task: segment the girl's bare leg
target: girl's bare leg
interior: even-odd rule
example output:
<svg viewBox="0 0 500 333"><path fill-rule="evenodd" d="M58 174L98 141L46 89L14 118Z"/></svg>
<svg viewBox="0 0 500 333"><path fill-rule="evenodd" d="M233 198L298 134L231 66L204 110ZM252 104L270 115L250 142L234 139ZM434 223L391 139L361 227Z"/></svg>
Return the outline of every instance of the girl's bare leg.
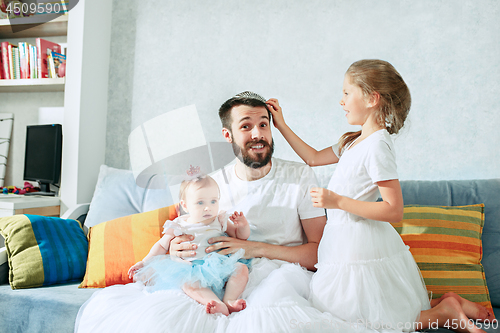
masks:
<svg viewBox="0 0 500 333"><path fill-rule="evenodd" d="M229 310L225 303L220 300L211 289L207 288L200 288L199 284L195 284L191 285L185 284L182 289L185 293L192 298L201 304L206 306L206 312L212 314L221 313L227 316L229 315Z"/></svg>
<svg viewBox="0 0 500 333"><path fill-rule="evenodd" d="M459 301L453 297L446 297L437 302L432 302L433 307L429 310L421 311L420 320L417 324L416 330L419 330L429 328L446 327L457 332L476 333L485 333L484 331L476 327L469 319L465 313Z"/></svg>
<svg viewBox="0 0 500 333"><path fill-rule="evenodd" d="M246 265L239 263L238 262L236 271L231 276L228 280L226 286L223 301L226 305L230 313L234 312L238 312L246 308L246 301L238 298L243 292L245 288L248 281L248 269Z"/></svg>

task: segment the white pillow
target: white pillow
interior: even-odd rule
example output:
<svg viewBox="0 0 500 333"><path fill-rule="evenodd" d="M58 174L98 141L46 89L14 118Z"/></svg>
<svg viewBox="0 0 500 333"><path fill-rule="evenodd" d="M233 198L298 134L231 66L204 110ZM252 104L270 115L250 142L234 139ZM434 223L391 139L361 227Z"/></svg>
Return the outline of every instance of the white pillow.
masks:
<svg viewBox="0 0 500 333"><path fill-rule="evenodd" d="M155 190L142 188L136 185L132 171L113 168L105 165L101 165L97 183L87 216L85 222L85 226L91 227L97 224L125 216L152 210L171 205L174 203L169 190Z"/></svg>

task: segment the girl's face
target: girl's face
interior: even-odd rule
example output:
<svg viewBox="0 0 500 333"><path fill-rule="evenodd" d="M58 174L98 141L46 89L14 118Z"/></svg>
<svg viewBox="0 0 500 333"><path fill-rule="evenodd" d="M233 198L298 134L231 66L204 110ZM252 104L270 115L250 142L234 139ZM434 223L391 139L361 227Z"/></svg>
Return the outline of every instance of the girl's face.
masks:
<svg viewBox="0 0 500 333"><path fill-rule="evenodd" d="M190 214L189 221L195 223L215 217L218 213L219 209L219 190L217 185L213 180L207 184L200 185L194 184L188 187L185 196L186 199L181 201L182 206Z"/></svg>
<svg viewBox="0 0 500 333"><path fill-rule="evenodd" d="M365 97L360 87L352 84L349 76L345 75L343 86L343 96L339 104L343 106L343 109L346 113L347 120L350 125L364 125L365 123L373 112L369 107L370 106Z"/></svg>

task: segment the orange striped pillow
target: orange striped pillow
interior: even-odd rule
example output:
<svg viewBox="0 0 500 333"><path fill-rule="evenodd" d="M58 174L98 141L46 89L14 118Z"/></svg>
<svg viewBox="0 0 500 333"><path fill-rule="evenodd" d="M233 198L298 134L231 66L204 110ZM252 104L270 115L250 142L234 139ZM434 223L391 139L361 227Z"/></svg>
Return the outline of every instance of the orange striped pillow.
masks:
<svg viewBox="0 0 500 333"><path fill-rule="evenodd" d="M155 210L123 217L99 224L89 229L88 237L89 241L89 248L86 271L83 281L79 288L100 288L118 284L124 284L132 282L128 277L127 271L132 265L141 260L147 255L154 243L161 238L164 224L166 220L172 220L178 216L178 205L173 205Z"/></svg>
<svg viewBox="0 0 500 333"><path fill-rule="evenodd" d="M393 225L400 234L404 242L409 246L412 254L420 269L428 290L432 292L432 298L438 298L447 292L454 292L471 301L476 302L484 306L493 314L493 312L482 264L482 244L481 239L484 222L484 204L466 206L431 206L409 205L405 206L403 220Z"/></svg>

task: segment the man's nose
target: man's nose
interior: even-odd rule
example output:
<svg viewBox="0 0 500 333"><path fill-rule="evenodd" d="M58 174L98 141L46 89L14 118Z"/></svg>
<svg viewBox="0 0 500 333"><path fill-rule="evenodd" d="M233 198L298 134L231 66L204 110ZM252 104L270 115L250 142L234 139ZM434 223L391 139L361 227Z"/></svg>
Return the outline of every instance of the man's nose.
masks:
<svg viewBox="0 0 500 333"><path fill-rule="evenodd" d="M253 139L261 139L263 138L262 129L258 126L254 126L251 132L252 138Z"/></svg>
<svg viewBox="0 0 500 333"><path fill-rule="evenodd" d="M345 104L342 98L339 103L340 103L341 106L344 106Z"/></svg>

